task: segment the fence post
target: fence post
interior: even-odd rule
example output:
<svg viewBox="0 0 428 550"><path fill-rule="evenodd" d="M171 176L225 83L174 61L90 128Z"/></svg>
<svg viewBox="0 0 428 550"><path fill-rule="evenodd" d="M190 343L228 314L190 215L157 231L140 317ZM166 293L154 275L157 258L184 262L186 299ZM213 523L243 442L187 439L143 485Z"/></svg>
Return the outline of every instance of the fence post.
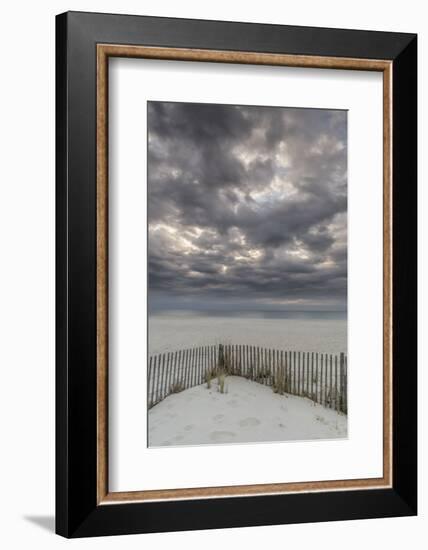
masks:
<svg viewBox="0 0 428 550"><path fill-rule="evenodd" d="M340 353L340 404L340 408L341 412L345 412L344 409L344 397L345 393L344 382L344 352Z"/></svg>
<svg viewBox="0 0 428 550"><path fill-rule="evenodd" d="M224 368L224 349L222 344L219 344L218 363L219 370Z"/></svg>

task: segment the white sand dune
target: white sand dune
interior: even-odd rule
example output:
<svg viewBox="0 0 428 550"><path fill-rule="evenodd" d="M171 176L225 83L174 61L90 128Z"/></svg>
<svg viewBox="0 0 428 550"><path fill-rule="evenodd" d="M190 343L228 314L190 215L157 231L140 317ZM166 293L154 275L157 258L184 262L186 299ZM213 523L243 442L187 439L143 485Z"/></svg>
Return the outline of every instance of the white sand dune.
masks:
<svg viewBox="0 0 428 550"><path fill-rule="evenodd" d="M212 385L209 390L206 384L200 385L176 394L171 395L149 410L149 446L173 446L302 440L343 438L347 436L347 417L315 403L308 399L289 395L274 394L271 388L241 377L231 376L226 378L226 393L219 393L216 380L212 380Z"/></svg>

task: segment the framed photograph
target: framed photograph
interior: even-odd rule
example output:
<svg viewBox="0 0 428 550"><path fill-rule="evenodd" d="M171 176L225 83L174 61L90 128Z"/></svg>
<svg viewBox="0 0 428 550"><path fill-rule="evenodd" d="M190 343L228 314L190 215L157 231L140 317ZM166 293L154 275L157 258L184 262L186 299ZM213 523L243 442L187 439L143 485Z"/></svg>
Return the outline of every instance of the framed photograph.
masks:
<svg viewBox="0 0 428 550"><path fill-rule="evenodd" d="M74 537L415 515L417 510L416 249L416 141L417 37L409 34L70 12L57 16L57 223L56 522L58 535Z"/></svg>

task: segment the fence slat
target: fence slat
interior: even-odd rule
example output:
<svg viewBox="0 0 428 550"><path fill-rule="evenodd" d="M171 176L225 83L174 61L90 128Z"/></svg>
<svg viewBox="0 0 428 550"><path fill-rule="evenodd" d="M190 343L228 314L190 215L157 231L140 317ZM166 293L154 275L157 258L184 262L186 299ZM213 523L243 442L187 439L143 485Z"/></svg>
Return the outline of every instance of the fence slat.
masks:
<svg viewBox="0 0 428 550"><path fill-rule="evenodd" d="M166 390L168 396L171 393L172 383L172 372L175 359L176 352L171 352L170 363L168 369L168 380Z"/></svg>
<svg viewBox="0 0 428 550"><path fill-rule="evenodd" d="M176 355L174 363L173 378L173 382L174 386L178 386L177 377L177 372L181 356L181 350L179 350Z"/></svg>
<svg viewBox="0 0 428 550"><path fill-rule="evenodd" d="M188 360L185 369L184 375L185 381L185 386L187 390L189 387L190 378L190 374L193 358L193 348L189 348L188 353Z"/></svg>
<svg viewBox="0 0 428 550"><path fill-rule="evenodd" d="M162 363L161 376L160 387L160 391L159 395L160 399L163 399L164 388L164 384L166 368L167 357L167 353L164 353L163 356Z"/></svg>
<svg viewBox="0 0 428 550"><path fill-rule="evenodd" d="M324 354L324 364L325 372L324 391L324 395L325 403L324 403L327 408L328 404L328 354Z"/></svg>
<svg viewBox="0 0 428 550"><path fill-rule="evenodd" d="M196 348L192 348L192 353L191 360L189 368L189 370L187 378L187 387L190 388L192 387L192 379L193 367L195 366L196 358Z"/></svg>
<svg viewBox="0 0 428 550"><path fill-rule="evenodd" d="M341 397L340 402L341 400L340 407L341 411L345 413L346 412L345 405L345 397L344 376L344 355L342 352L340 355L340 372L341 392Z"/></svg>
<svg viewBox="0 0 428 550"><path fill-rule="evenodd" d="M172 353L171 352L166 356L167 358L167 362L165 370L165 378L163 388L163 395L164 399L169 393L168 381L169 377L169 371L171 360Z"/></svg>
<svg viewBox="0 0 428 550"><path fill-rule="evenodd" d="M273 381L272 381L274 373L276 373L277 365L276 351L275 350L271 350L271 364L269 368L270 372L270 373L267 379L267 385L271 386L273 385Z"/></svg>
<svg viewBox="0 0 428 550"><path fill-rule="evenodd" d="M150 407L153 406L154 402L154 382L156 370L157 360L157 356L153 356L153 366L150 379L149 382L149 399Z"/></svg>
<svg viewBox="0 0 428 550"><path fill-rule="evenodd" d="M199 346L197 349L197 356L194 371L193 382L193 386L196 386L197 384L197 378L198 372L201 356L201 349Z"/></svg>
<svg viewBox="0 0 428 550"><path fill-rule="evenodd" d="M242 367L241 348L241 344L237 345L237 360L239 372L241 376L244 376L244 373Z"/></svg>
<svg viewBox="0 0 428 550"><path fill-rule="evenodd" d="M329 355L325 354L325 397L325 406L328 406L328 356Z"/></svg>
<svg viewBox="0 0 428 550"><path fill-rule="evenodd" d="M163 354L162 353L159 357L158 366L158 372L156 388L156 401L159 401L160 395L160 383L161 379L162 367Z"/></svg>
<svg viewBox="0 0 428 550"><path fill-rule="evenodd" d="M243 368L245 373L248 373L248 369L247 364L245 361L245 346L243 343L241 346L241 358L242 368Z"/></svg>
<svg viewBox="0 0 428 550"><path fill-rule="evenodd" d="M182 358L182 350L180 350L178 354L177 361L174 371L174 384L177 384L175 385L180 386L180 380L179 382L180 374L180 369Z"/></svg>
<svg viewBox="0 0 428 550"><path fill-rule="evenodd" d="M314 365L315 373L315 382L314 380L315 386L315 402L319 403L318 386L318 375L319 377L318 370L318 354L316 351L315 356L315 367Z"/></svg>
<svg viewBox="0 0 428 550"><path fill-rule="evenodd" d="M335 355L335 399L335 408L337 412L339 410L338 393L338 370L337 355Z"/></svg>
<svg viewBox="0 0 428 550"><path fill-rule="evenodd" d="M200 359L198 365L198 367L196 373L196 385L199 385L200 383L200 378L203 364L204 358L204 348L202 345L200 348Z"/></svg>
<svg viewBox="0 0 428 550"><path fill-rule="evenodd" d="M185 370L185 389L189 388L190 374L192 364L193 360L193 353L194 349L190 347L188 355L188 361Z"/></svg>
<svg viewBox="0 0 428 550"><path fill-rule="evenodd" d="M306 354L303 350L302 355L302 396L306 395L305 394L306 374Z"/></svg>
<svg viewBox="0 0 428 550"><path fill-rule="evenodd" d="M200 347L199 346L197 356L197 360L195 366L194 373L194 377L193 386L196 386L198 383L198 373L202 356L202 348Z"/></svg>
<svg viewBox="0 0 428 550"><path fill-rule="evenodd" d="M310 392L311 382L310 378L311 368L311 355L308 351L307 353L307 363L306 367L307 373L307 389L306 393L308 397L310 396Z"/></svg>
<svg viewBox="0 0 428 550"><path fill-rule="evenodd" d="M347 367L347 356L345 356L344 359L344 371L345 377L344 375L345 393L345 407L346 413L348 410L348 399L347 401L348 393L348 385L347 376L348 372Z"/></svg>
<svg viewBox="0 0 428 550"><path fill-rule="evenodd" d="M172 393L171 391L174 385L174 368L176 363L178 351L174 351L171 355L171 360L169 377L168 390L168 394Z"/></svg>
<svg viewBox="0 0 428 550"><path fill-rule="evenodd" d="M324 398L325 402L324 404L327 408L328 406L328 354L324 354L324 368L325 372L324 389Z"/></svg>
<svg viewBox="0 0 428 550"><path fill-rule="evenodd" d="M168 351L167 356L167 361L165 370L165 374L163 382L163 398L164 398L168 395L169 391L168 384L169 377L169 373L171 358L172 353Z"/></svg>
<svg viewBox="0 0 428 550"><path fill-rule="evenodd" d="M200 346L198 349L197 355L197 359L194 371L194 377L193 386L196 386L198 383L198 373L201 360L201 355L202 349Z"/></svg>
<svg viewBox="0 0 428 550"><path fill-rule="evenodd" d="M268 355L270 350L266 349L265 350L265 359L262 371L261 372L261 377L265 373L268 367L268 360L269 362ZM264 378L261 379L264 381Z"/></svg>
<svg viewBox="0 0 428 550"><path fill-rule="evenodd" d="M197 349L195 367L194 365L193 380L193 386L196 386L197 382L197 373L199 366L200 361L201 349L199 346Z"/></svg>

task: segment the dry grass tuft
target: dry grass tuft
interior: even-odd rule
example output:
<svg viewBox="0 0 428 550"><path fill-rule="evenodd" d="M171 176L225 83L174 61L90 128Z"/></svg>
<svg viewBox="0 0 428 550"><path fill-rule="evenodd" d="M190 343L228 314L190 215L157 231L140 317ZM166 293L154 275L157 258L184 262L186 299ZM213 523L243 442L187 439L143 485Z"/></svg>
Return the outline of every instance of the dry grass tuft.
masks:
<svg viewBox="0 0 428 550"><path fill-rule="evenodd" d="M176 382L171 386L170 390L170 394L180 393L181 392L185 389L182 383L180 382Z"/></svg>

